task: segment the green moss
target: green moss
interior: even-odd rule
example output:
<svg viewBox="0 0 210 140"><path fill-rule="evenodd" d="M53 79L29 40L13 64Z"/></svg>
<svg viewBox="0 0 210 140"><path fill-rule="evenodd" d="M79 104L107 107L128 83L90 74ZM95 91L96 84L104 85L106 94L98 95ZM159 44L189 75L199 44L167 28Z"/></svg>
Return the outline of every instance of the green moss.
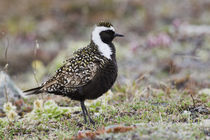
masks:
<svg viewBox="0 0 210 140"><path fill-rule="evenodd" d="M104 95L104 97L99 99L92 102L87 103L91 115L96 122L96 126L94 127L89 124L83 124L83 115L79 113L79 114L66 115L64 114L70 110L66 108L63 109L52 101L48 101L43 104L43 109L38 109L34 112L35 118L32 115L33 120L29 120L13 122L12 126L8 128L9 125L7 121L0 120L0 133L4 135L4 136L0 135L2 140L5 136L10 138L14 138L15 135L20 134L24 137L26 136L21 134L27 133L25 134L35 135L39 134L40 138L44 139L48 136L50 136L53 132L54 138L61 139L67 138L73 136L78 133L78 131L84 128L94 130L103 126L107 126L117 124L133 125L134 124L144 124L143 127L137 127L137 130L127 134L131 135L133 133L143 136L156 137L161 139L166 137L165 132L175 133L174 135L168 138L176 139L180 134L183 138L185 133L179 134L182 131L190 134L187 137L192 138L196 137L201 138L206 137L200 129L201 127L199 122L204 119L208 119L208 115L201 114L197 113L199 115L194 118L187 114L183 114L184 111L188 111L191 106L193 105L191 97L187 94L183 94L180 95L179 91L175 90L171 91L170 97L166 95L163 91L159 91L155 92L155 89L151 95L150 93L146 99L144 94L131 94L131 92L137 93L141 93L143 91L135 84L131 85L117 86L113 88L113 92L110 92ZM194 126L195 119L197 127ZM71 105L75 104L72 100ZM156 131L161 135L157 135ZM28 126L35 126L32 128ZM179 125L176 123L181 122ZM205 95L203 98L207 98Z"/></svg>

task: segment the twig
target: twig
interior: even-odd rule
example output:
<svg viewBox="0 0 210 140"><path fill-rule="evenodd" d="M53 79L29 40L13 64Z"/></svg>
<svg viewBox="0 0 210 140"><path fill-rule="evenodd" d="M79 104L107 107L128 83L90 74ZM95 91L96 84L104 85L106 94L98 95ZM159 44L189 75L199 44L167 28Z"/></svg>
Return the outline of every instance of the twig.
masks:
<svg viewBox="0 0 210 140"><path fill-rule="evenodd" d="M6 102L10 101L8 99L8 94L7 89L5 84L4 86L5 94ZM5 80L6 81L6 77ZM7 82L5 82L5 83L6 83Z"/></svg>
<svg viewBox="0 0 210 140"><path fill-rule="evenodd" d="M39 84L36 74L36 65L37 55L37 51L39 48L39 44L37 40L36 39L34 51L35 64L34 62L33 75L35 80L37 84L38 87L39 85Z"/></svg>
<svg viewBox="0 0 210 140"><path fill-rule="evenodd" d="M37 67L36 64L37 56L37 52L39 48L39 44L37 39L35 43L34 53L35 63L34 62L33 75L35 80L37 84L38 87L39 85L39 83L36 75L36 71ZM43 94L41 94L41 98L43 99Z"/></svg>
<svg viewBox="0 0 210 140"><path fill-rule="evenodd" d="M194 108L195 108L195 101L193 96L191 95L193 94L190 94L192 99Z"/></svg>
<svg viewBox="0 0 210 140"><path fill-rule="evenodd" d="M9 40L6 36L7 42L7 43L4 56L5 58L6 63L4 67L4 71L7 72L8 70L8 65L9 67L8 60L8 54L9 44Z"/></svg>
<svg viewBox="0 0 210 140"><path fill-rule="evenodd" d="M4 69L5 72L9 71L8 70L8 65L9 67L8 60L8 56L7 58L8 54L9 44L9 40L6 36L7 41L7 45L5 45L6 47L5 51L5 55L4 55L6 63ZM9 101L8 98L8 94L6 84L7 83L6 80L6 75L4 80L5 82L4 88L5 92L5 96L7 103Z"/></svg>

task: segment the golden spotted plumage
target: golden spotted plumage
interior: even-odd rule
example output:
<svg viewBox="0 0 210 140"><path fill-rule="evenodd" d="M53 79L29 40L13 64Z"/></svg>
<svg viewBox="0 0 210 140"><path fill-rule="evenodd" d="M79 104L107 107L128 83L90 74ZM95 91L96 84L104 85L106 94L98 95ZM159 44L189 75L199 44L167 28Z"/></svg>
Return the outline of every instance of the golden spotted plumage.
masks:
<svg viewBox="0 0 210 140"><path fill-rule="evenodd" d="M96 25L99 26L109 27L114 26L109 22L102 22L104 21L100 22Z"/></svg>
<svg viewBox="0 0 210 140"><path fill-rule="evenodd" d="M72 57L65 61L65 63L62 67L57 70L55 76L54 76L44 83L41 90L48 92L60 92L68 94L70 92L74 92L77 88L85 85L92 80L97 73L98 69L103 67L105 63L110 60L99 54L97 47L92 43L92 44L73 53L73 57Z"/></svg>

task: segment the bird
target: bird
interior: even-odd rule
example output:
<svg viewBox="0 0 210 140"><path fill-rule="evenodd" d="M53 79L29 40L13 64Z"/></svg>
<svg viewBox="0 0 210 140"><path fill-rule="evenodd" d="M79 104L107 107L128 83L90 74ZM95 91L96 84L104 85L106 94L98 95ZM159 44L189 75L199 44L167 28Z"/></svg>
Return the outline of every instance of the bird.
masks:
<svg viewBox="0 0 210 140"><path fill-rule="evenodd" d="M30 89L23 91L29 95L35 94L45 93L64 96L69 98L73 100L80 101L82 112L84 119L84 123L87 123L87 116L91 124L96 124L90 116L84 102L87 100L92 100L96 99L101 96L109 90L113 85L116 80L118 73L118 68L116 58L116 50L114 45L112 41L117 37L123 37L124 35L115 32L113 25L109 22L103 21L97 24L92 32L91 37L91 41L87 46L77 50L73 54L69 59L65 60L64 64L56 71L54 76L50 77L47 81L43 83L38 87Z"/></svg>

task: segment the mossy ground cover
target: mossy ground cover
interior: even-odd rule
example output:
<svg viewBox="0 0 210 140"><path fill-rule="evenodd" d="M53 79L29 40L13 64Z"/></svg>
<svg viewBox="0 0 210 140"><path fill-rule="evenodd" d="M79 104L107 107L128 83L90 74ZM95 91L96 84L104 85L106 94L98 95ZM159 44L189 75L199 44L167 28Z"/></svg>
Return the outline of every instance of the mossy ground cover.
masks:
<svg viewBox="0 0 210 140"><path fill-rule="evenodd" d="M23 139L27 138L38 139L57 139L90 138L90 135L85 135L86 131L93 133L91 138L97 138L104 139L102 138L119 139L170 139L202 139L209 138L210 124L209 126L205 123L209 122L209 97L202 94L194 97L194 99L188 94L181 90L171 89L170 93L166 94L162 89L154 88L149 89L137 84L129 85L118 85L116 84L113 89L95 101L87 101L86 103L90 111L92 116L96 122L95 126L88 124L84 124L83 116L79 107L79 103L75 101L72 101L56 96L57 99L62 98L56 103L52 100L48 99L53 97L48 97L44 95L44 97L38 97L42 100L36 100L36 98L28 99L24 102L34 102L33 111L26 113L13 121L10 121L6 118L0 120L0 133L1 139ZM93 134L99 130L112 127L117 127L115 126L122 127L130 126L134 128L126 132L120 132L101 133Z"/></svg>

